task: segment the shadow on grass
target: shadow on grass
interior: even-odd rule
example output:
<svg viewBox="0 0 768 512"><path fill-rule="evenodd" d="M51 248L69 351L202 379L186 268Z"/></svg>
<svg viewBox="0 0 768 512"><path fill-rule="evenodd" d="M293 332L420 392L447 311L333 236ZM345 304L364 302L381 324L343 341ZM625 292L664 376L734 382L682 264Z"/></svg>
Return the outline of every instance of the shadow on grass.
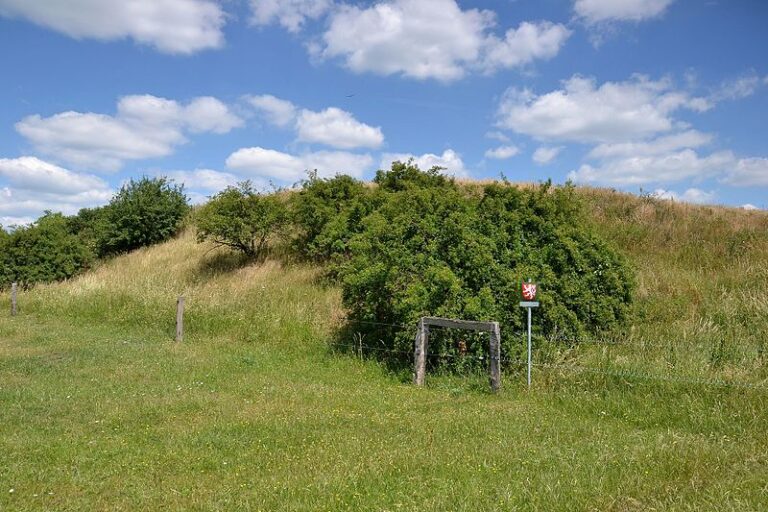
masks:
<svg viewBox="0 0 768 512"><path fill-rule="evenodd" d="M198 274L202 282L206 282L219 276L225 274L238 270L249 265L263 261L265 258L253 258L239 252L229 251L218 251L213 255L203 258L198 268Z"/></svg>

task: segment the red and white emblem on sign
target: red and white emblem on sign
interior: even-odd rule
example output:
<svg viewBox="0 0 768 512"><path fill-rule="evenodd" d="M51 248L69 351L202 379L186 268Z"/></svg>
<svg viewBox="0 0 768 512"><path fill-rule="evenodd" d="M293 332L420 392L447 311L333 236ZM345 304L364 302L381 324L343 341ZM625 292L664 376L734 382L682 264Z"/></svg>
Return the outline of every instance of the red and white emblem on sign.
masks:
<svg viewBox="0 0 768 512"><path fill-rule="evenodd" d="M537 294L537 284L533 283L522 283L522 298L527 301L535 301Z"/></svg>

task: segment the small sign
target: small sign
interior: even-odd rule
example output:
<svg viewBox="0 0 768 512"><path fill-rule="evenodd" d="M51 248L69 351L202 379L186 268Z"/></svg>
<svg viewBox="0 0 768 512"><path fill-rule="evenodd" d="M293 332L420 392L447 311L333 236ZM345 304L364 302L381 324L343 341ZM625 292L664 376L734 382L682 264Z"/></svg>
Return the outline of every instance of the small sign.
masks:
<svg viewBox="0 0 768 512"><path fill-rule="evenodd" d="M521 285L521 296L523 301L530 302L535 302L537 298L538 287L536 283L527 283L523 282Z"/></svg>

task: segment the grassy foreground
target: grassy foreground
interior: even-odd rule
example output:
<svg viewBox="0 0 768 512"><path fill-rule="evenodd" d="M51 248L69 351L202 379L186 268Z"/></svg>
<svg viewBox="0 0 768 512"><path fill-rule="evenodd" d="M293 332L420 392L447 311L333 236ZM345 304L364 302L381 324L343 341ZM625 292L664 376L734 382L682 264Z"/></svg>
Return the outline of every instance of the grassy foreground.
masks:
<svg viewBox="0 0 768 512"><path fill-rule="evenodd" d="M626 379L608 375L540 370L531 393L522 388L522 374L506 371L501 395L489 395L481 378L431 377L427 389L412 388L405 375L390 373L372 361L332 353L327 347L341 312L338 289L324 285L316 268L272 262L243 266L236 257L209 251L186 234L178 240L116 259L72 282L38 288L20 296L21 315L10 319L7 296L0 301L0 510L768 510L768 390ZM619 244L637 266L639 283L638 320L630 336L674 341L728 340L723 362L713 365L711 347L701 362L675 361L692 372L702 365L717 375L762 384L766 376L760 348L767 331L768 252L766 216L716 209L694 209L587 190L600 229ZM172 343L175 300L180 293L187 297L187 334L184 344ZM669 359L665 353L646 364L657 372ZM574 355L576 362L594 360L595 352ZM631 363L639 355L630 351L616 356ZM717 243L725 235L733 246Z"/></svg>

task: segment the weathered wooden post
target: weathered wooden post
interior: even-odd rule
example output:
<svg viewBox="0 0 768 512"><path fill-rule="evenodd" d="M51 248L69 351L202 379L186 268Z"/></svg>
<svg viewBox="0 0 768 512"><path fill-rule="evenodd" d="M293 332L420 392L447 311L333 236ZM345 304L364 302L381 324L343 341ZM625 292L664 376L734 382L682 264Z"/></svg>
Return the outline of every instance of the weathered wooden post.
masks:
<svg viewBox="0 0 768 512"><path fill-rule="evenodd" d="M490 344L489 348L490 354L490 384L492 392L496 393L500 390L501 384L501 347L500 330L498 322L493 322L490 332Z"/></svg>
<svg viewBox="0 0 768 512"><path fill-rule="evenodd" d="M428 327L425 323L423 317L419 321L418 328L415 340L414 353L414 384L418 386L423 386L425 381L426 365L426 359L428 343Z"/></svg>
<svg viewBox="0 0 768 512"><path fill-rule="evenodd" d="M17 283L13 281L11 289L11 316L16 316L17 314Z"/></svg>
<svg viewBox="0 0 768 512"><path fill-rule="evenodd" d="M430 326L488 332L490 333L490 363L489 367L490 375L490 384L493 392L499 392L501 385L501 345L500 328L498 322L472 321L433 317L422 317L419 321L419 325L414 344L414 384L418 386L424 386L426 370L426 360L428 351Z"/></svg>
<svg viewBox="0 0 768 512"><path fill-rule="evenodd" d="M183 339L183 326L184 308L184 304L185 300L183 296L179 296L177 302L176 328L176 336L175 341L180 343Z"/></svg>

